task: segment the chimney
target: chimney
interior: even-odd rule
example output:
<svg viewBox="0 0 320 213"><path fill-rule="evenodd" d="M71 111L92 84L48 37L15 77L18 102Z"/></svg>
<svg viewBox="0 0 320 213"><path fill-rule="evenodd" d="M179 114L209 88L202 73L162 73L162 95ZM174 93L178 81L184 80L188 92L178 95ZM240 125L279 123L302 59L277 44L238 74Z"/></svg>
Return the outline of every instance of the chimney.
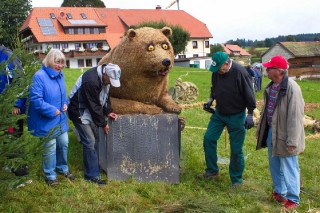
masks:
<svg viewBox="0 0 320 213"><path fill-rule="evenodd" d="M159 5L157 5L156 8L157 10L161 10L161 6Z"/></svg>

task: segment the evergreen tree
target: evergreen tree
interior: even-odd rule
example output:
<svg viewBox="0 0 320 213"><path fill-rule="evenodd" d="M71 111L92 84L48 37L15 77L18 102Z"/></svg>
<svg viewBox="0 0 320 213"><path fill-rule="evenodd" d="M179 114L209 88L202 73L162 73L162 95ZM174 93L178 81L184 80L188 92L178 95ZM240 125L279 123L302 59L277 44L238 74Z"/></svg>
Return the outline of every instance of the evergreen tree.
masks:
<svg viewBox="0 0 320 213"><path fill-rule="evenodd" d="M97 7L104 8L106 7L103 1L99 0L64 0L64 1L61 6L62 7Z"/></svg>
<svg viewBox="0 0 320 213"><path fill-rule="evenodd" d="M0 15L0 44L2 44L9 48L13 48L15 44L11 42L16 40L14 39L17 37L19 28L27 17L31 9L31 0L1 0L0 3L1 12Z"/></svg>
<svg viewBox="0 0 320 213"><path fill-rule="evenodd" d="M17 69L12 70L14 74L13 81L9 84L7 84L5 90L0 95L0 168L8 168L8 170L1 173L0 189L11 187L17 184L17 181L25 181L27 177L19 179L14 179L15 175L9 170L12 168L14 169L26 164L30 166L35 154L40 153L42 148L38 138L31 136L29 132L26 129L26 125L22 136L18 137L13 134L9 134L7 130L11 127L17 127L17 121L22 118L26 124L26 115L27 114L16 115L12 115L12 110L16 102L20 98L25 98L29 96L28 90L33 75L40 67L40 65L32 54L27 53L18 42L19 47L15 49L7 61L2 61L0 64L0 74L5 76L8 72L5 68L8 63L17 56L21 61L23 66L23 70Z"/></svg>
<svg viewBox="0 0 320 213"><path fill-rule="evenodd" d="M173 32L169 39L173 47L174 51L174 55L176 55L180 53L185 52L185 49L188 43L190 36L190 34L185 30L179 26L177 25L169 25L164 22L165 21L162 21L158 22L145 22L140 24L136 26L131 26L131 28L135 29L143 27L150 27L158 29L162 29L163 27L167 26L171 28Z"/></svg>

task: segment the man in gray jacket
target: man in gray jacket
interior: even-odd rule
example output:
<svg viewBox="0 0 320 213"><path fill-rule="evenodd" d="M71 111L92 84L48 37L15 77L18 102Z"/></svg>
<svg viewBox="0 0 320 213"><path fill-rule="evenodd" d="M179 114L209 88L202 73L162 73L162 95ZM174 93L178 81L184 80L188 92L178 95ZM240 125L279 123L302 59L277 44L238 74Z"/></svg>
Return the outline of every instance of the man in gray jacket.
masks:
<svg viewBox="0 0 320 213"><path fill-rule="evenodd" d="M288 78L287 71L289 66L286 60L280 56L274 56L270 61L262 64L267 69L268 78L272 80L267 86L264 92L264 103L259 124L257 130L257 150L268 146L268 153L269 167L274 189L273 188L272 198L283 204L286 210L293 209L299 206L300 196L299 198L300 188L300 173L297 155L303 151L305 147L305 137L303 120L304 114L304 102L299 85L293 80Z"/></svg>

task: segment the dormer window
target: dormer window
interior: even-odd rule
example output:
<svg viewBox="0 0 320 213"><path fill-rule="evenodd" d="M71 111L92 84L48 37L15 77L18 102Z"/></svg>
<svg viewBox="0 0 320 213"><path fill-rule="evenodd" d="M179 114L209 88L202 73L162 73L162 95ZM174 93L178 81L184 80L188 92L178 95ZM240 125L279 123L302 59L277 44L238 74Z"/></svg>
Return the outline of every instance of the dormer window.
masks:
<svg viewBox="0 0 320 213"><path fill-rule="evenodd" d="M67 13L66 15L68 19L72 19L72 17L71 13Z"/></svg>
<svg viewBox="0 0 320 213"><path fill-rule="evenodd" d="M80 14L83 19L86 19L87 18L85 14L86 13L82 13Z"/></svg>
<svg viewBox="0 0 320 213"><path fill-rule="evenodd" d="M50 17L53 19L56 19L56 17L54 13L50 13Z"/></svg>

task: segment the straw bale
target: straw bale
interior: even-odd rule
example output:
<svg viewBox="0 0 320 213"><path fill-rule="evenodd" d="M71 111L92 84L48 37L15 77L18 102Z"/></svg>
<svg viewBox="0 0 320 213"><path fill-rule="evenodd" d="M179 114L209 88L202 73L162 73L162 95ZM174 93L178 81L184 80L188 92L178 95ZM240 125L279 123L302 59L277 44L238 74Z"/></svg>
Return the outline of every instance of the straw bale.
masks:
<svg viewBox="0 0 320 213"><path fill-rule="evenodd" d="M118 45L102 58L99 64L108 63L118 64L122 71L120 80L122 86L118 88L111 88L111 96L112 106L115 112L119 114L134 114L138 113L147 114L158 114L164 112L180 114L181 108L172 99L167 92L168 74L172 67L174 62L174 57L173 48L168 38L172 33L171 28L167 27L160 29L156 29L147 27L136 29L129 29Z"/></svg>

